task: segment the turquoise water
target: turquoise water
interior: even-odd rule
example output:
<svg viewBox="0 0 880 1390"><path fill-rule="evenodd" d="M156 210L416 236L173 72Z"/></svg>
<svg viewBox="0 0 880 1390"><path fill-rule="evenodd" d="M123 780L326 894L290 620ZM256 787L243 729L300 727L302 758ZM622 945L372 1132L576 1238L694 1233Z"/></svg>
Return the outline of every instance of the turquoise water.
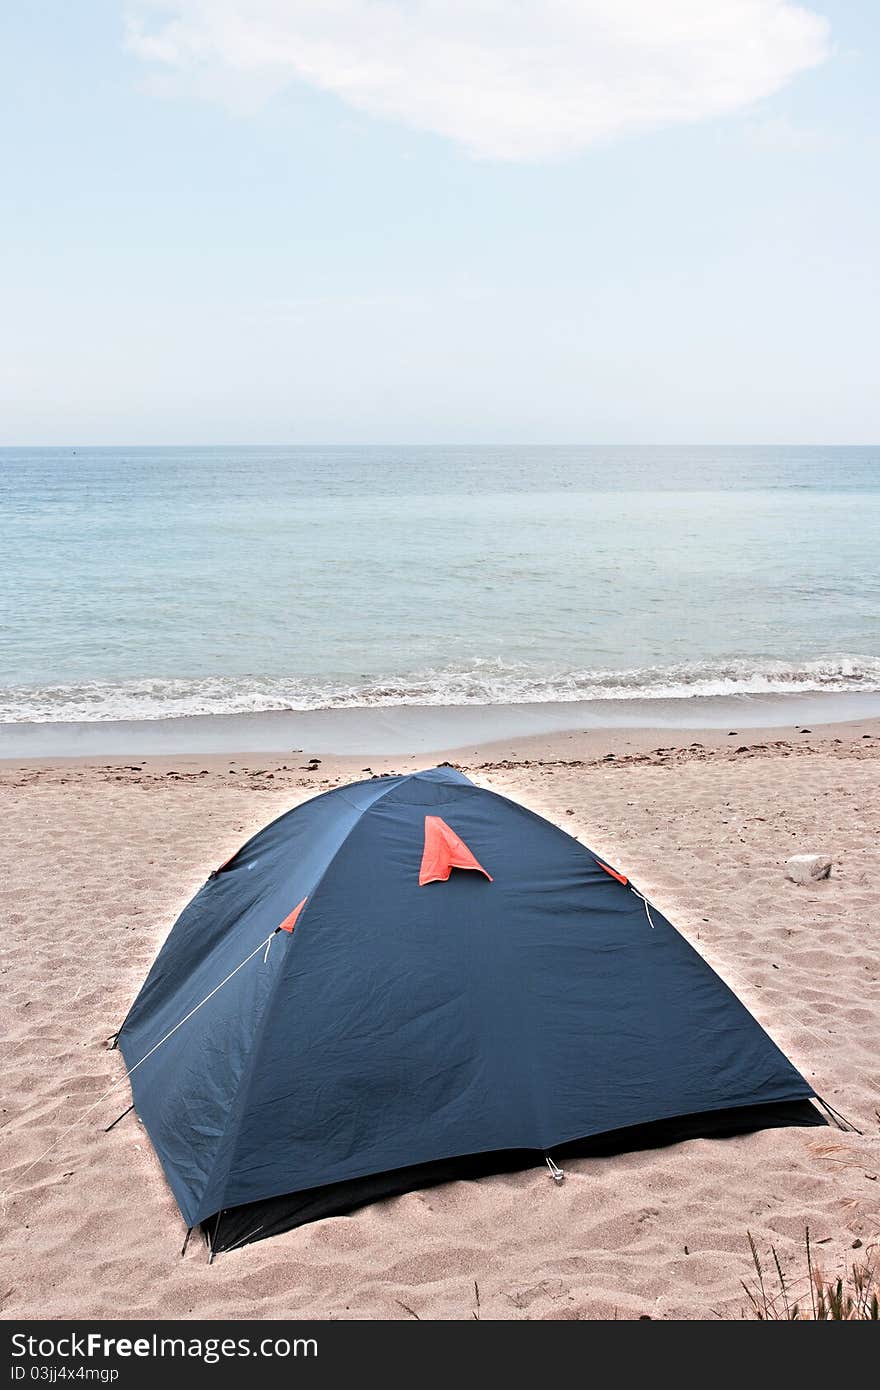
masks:
<svg viewBox="0 0 880 1390"><path fill-rule="evenodd" d="M539 449L347 448L0 449L0 720L111 719L341 705L487 703L808 690L880 690L880 448Z"/></svg>

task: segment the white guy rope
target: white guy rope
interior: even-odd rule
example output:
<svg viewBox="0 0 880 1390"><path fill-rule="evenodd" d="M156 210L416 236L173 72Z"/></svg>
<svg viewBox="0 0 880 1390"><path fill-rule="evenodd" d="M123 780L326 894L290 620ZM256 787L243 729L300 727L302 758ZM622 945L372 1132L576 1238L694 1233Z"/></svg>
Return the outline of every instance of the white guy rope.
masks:
<svg viewBox="0 0 880 1390"><path fill-rule="evenodd" d="M631 890L637 897L641 899L645 907L647 918L651 928L654 929L655 925L651 915L649 902L647 898L637 890L636 890L630 882L629 886Z"/></svg>
<svg viewBox="0 0 880 1390"><path fill-rule="evenodd" d="M146 1061L181 1027L256 955L268 945L275 934L274 931L263 941L213 989L176 1024L136 1063L115 1082L92 1104L58 1135L54 1141L18 1176L19 1183L74 1129L94 1111L110 1094L131 1077L134 1071ZM18 1193L7 1189L0 1196L1 1201Z"/></svg>

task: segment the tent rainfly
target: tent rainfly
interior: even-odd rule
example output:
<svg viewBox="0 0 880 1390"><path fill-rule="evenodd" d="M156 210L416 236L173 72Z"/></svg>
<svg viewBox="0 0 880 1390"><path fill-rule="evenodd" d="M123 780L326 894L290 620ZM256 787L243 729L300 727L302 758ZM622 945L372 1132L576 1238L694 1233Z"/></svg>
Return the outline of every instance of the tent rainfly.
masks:
<svg viewBox="0 0 880 1390"><path fill-rule="evenodd" d="M621 873L550 822L446 766L408 775L376 778L321 794L278 818L210 876L172 929L117 1036L131 1079L133 1098L188 1227L202 1224L212 1254L381 1198L439 1182L546 1162L559 1181L564 1158L768 1127L825 1123L810 1101L816 1093L709 965Z"/></svg>

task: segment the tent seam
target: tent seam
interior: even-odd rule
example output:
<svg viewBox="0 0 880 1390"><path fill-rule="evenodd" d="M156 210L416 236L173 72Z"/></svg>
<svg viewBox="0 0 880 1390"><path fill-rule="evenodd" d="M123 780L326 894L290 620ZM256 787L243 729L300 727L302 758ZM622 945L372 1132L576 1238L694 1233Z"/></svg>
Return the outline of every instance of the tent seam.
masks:
<svg viewBox="0 0 880 1390"><path fill-rule="evenodd" d="M218 1147L218 1154L212 1165L200 1194L200 1202L213 1182L219 1160L219 1153L230 1136L230 1154L234 1155L241 1124L243 1103L238 1100L245 1095L248 1082L254 1070L256 1055L259 1049L271 1005L287 964L288 955L297 936L295 930L291 935L285 957L268 992L254 1032L250 1054L237 1084L235 1104L231 1109L229 1120L224 1128ZM359 811L355 820L344 836L308 895L297 922L298 929L307 914L312 899L318 891L327 874L353 832L364 818L374 807L402 778L394 778L368 805ZM234 1114L234 1131L230 1131Z"/></svg>

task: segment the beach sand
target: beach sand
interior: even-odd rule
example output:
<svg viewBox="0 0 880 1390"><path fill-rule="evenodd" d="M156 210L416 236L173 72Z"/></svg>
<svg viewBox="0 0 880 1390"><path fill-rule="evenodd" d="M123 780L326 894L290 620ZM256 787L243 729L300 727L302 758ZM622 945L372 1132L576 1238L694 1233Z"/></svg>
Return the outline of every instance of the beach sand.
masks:
<svg viewBox="0 0 880 1390"><path fill-rule="evenodd" d="M80 1123L73 1122L122 1076L121 1054L106 1047L179 911L214 867L268 820L315 792L374 773L431 765L425 756L329 758L308 771L308 754L124 758L2 764L2 1096L0 1306L8 1318L448 1318L537 1319L738 1317L747 1301L739 1281L751 1278L747 1231L763 1252L775 1245L786 1273L802 1276L805 1224L823 1269L833 1275L870 1250L880 1231L880 796L880 721L809 730L626 731L534 737L445 753L473 778L549 816L632 877L727 980L818 1091L864 1133L789 1129L570 1163L561 1187L542 1168L417 1192L220 1256L209 1268L203 1242L194 1237L182 1259L183 1224L144 1131L132 1113L107 1134L103 1130L131 1100L124 1081ZM789 853L826 849L834 859L831 879L805 889L785 880L782 865Z"/></svg>

